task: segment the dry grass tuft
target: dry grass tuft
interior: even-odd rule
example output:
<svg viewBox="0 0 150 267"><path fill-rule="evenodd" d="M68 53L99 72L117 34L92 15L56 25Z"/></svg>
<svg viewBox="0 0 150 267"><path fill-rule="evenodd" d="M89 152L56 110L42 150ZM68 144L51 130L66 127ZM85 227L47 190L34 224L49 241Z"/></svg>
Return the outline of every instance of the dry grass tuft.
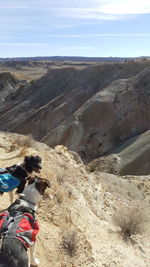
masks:
<svg viewBox="0 0 150 267"><path fill-rule="evenodd" d="M63 188L55 186L56 190L55 192L57 192L54 194L55 200L56 198L57 203L61 205L64 201L65 199L65 193Z"/></svg>
<svg viewBox="0 0 150 267"><path fill-rule="evenodd" d="M75 256L78 248L78 240L77 233L74 231L69 231L63 236L62 240L61 247L66 253L67 254L71 257Z"/></svg>
<svg viewBox="0 0 150 267"><path fill-rule="evenodd" d="M128 241L133 236L138 234L142 234L144 231L144 227L147 219L146 216L142 210L138 208L129 208L131 209L125 208L121 208L117 210L113 217L113 220L116 226L120 228L120 230L119 232L125 241Z"/></svg>
<svg viewBox="0 0 150 267"><path fill-rule="evenodd" d="M14 140L14 144L20 147L32 147L34 142L32 135L28 134L30 135L24 136L20 136Z"/></svg>
<svg viewBox="0 0 150 267"><path fill-rule="evenodd" d="M59 185L61 185L65 182L65 178L61 175L58 175L57 177L57 181Z"/></svg>

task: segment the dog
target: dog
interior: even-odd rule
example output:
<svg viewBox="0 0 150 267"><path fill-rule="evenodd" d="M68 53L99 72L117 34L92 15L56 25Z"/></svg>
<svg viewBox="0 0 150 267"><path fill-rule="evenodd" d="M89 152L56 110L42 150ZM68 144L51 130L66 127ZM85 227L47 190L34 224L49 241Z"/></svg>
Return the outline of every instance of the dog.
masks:
<svg viewBox="0 0 150 267"><path fill-rule="evenodd" d="M24 189L26 182L27 177L34 171L39 173L41 168L41 158L38 156L26 156L25 155L24 160L22 163L13 165L4 169L0 169L0 194L2 194L5 192L9 192L11 204L13 201L13 195L12 190L16 188L17 188L16 194L17 193L21 193Z"/></svg>
<svg viewBox="0 0 150 267"><path fill-rule="evenodd" d="M35 218L35 212L37 209L37 204L44 194L47 187L51 187L50 182L46 179L38 177L34 177L29 179L28 184L20 196L15 202L11 204L6 212L0 214L0 231L1 241L0 263L0 267L30 267L28 257L27 250L30 246L30 264L35 266L39 265L39 259L35 258L34 251L34 247L36 238L36 234L37 234L39 230L39 226L37 221Z"/></svg>

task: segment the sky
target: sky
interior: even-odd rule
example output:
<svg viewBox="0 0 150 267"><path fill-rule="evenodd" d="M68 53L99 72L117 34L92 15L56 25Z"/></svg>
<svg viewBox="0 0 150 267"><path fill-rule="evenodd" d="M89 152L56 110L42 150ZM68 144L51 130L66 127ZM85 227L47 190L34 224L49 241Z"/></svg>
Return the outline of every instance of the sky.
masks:
<svg viewBox="0 0 150 267"><path fill-rule="evenodd" d="M0 57L23 57L46 56L77 56L100 57L129 57L150 56L150 0L79 0L81 1L69 0L0 0Z"/></svg>

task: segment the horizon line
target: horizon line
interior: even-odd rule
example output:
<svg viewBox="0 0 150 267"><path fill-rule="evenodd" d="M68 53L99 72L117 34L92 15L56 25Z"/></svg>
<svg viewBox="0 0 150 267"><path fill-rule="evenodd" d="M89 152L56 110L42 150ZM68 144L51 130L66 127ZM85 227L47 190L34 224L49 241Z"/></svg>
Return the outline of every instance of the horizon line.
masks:
<svg viewBox="0 0 150 267"><path fill-rule="evenodd" d="M81 55L77 56L73 56L73 55L68 56L62 55L64 56L56 55L54 56L19 56L5 57L1 57L0 55L0 59L14 59L25 58L23 59L30 58L64 58L62 57L69 58L73 58L71 57L78 58L132 58L130 59L137 58L150 58L150 56L79 56Z"/></svg>

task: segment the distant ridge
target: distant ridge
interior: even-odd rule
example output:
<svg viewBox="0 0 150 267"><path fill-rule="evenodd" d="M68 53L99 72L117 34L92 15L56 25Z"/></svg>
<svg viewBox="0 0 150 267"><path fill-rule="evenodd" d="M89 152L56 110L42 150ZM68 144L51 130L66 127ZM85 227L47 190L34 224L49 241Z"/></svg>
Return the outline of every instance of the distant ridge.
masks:
<svg viewBox="0 0 150 267"><path fill-rule="evenodd" d="M27 61L32 60L36 61L45 60L65 61L92 61L90 62L94 61L113 62L118 62L126 60L142 59L146 59L150 58L150 57L142 56L144 57L90 57L72 56L38 56L36 57L16 57L10 58L12 57L4 58L0 58L0 61Z"/></svg>

